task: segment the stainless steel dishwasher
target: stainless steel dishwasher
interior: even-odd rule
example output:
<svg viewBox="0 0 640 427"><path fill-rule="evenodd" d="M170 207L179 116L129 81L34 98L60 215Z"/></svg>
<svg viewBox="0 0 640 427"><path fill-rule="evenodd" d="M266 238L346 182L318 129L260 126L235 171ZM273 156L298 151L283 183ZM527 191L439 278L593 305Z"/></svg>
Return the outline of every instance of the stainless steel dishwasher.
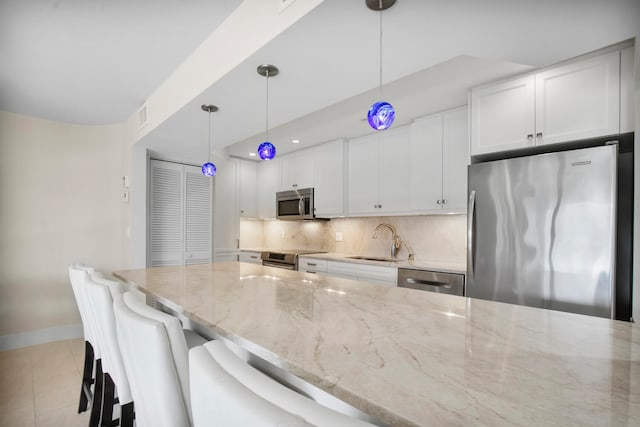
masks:
<svg viewBox="0 0 640 427"><path fill-rule="evenodd" d="M465 282L463 274L445 273L432 271L403 268L398 268L397 281L398 287L402 287L428 291L442 293L464 296L464 288Z"/></svg>

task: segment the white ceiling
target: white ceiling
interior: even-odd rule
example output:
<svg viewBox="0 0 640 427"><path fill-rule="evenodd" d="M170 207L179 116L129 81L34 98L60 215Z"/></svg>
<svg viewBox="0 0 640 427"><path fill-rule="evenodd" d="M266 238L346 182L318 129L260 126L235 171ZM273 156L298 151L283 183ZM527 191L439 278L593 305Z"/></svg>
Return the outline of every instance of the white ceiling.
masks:
<svg viewBox="0 0 640 427"><path fill-rule="evenodd" d="M172 1L28 0L0 0L0 105L2 109L74 123L111 123L127 119L184 58L231 12L240 1ZM212 115L214 147L232 146L229 152L244 156L265 138L265 79L256 73L257 65L269 62L280 67L280 75L270 80L270 138L281 153L341 137L350 137L370 132L362 120L371 102L377 100L378 68L379 14L366 8L364 0L327 0L189 103L140 142L163 156L196 163L207 155L207 113L200 111L200 104L213 103L221 110ZM395 6L384 12L383 59L384 98L396 106L398 126L422 115L463 104L470 86L536 67L543 66L640 35L640 1L636 0L398 0ZM303 143L293 146L289 140L299 138Z"/></svg>
<svg viewBox="0 0 640 427"><path fill-rule="evenodd" d="M125 121L146 99L224 19L240 4L240 0L0 0L0 109L63 122L91 125L109 124Z"/></svg>

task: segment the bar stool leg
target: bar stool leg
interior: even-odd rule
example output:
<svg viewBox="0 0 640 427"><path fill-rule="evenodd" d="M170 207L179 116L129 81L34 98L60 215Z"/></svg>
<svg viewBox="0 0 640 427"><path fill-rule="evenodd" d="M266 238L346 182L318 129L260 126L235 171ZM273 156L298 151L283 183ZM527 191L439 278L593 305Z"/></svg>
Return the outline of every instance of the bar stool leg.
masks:
<svg viewBox="0 0 640 427"><path fill-rule="evenodd" d="M89 427L98 427L100 423L101 413L101 409L103 397L103 388L104 376L100 358L96 362L96 368L95 383L91 413L89 423Z"/></svg>
<svg viewBox="0 0 640 427"><path fill-rule="evenodd" d="M83 373L81 384L80 396L79 400L78 413L81 413L87 410L89 400L91 396L91 385L93 382L92 373L93 375L94 355L92 345L87 341L85 341L85 353Z"/></svg>
<svg viewBox="0 0 640 427"><path fill-rule="evenodd" d="M113 409L115 401L115 387L112 379L109 373L105 373L104 376L103 396L102 403L101 427L109 427L113 425L112 421L113 415Z"/></svg>
<svg viewBox="0 0 640 427"><path fill-rule="evenodd" d="M121 406L120 427L133 427L134 425L135 414L134 409L134 402L130 402Z"/></svg>

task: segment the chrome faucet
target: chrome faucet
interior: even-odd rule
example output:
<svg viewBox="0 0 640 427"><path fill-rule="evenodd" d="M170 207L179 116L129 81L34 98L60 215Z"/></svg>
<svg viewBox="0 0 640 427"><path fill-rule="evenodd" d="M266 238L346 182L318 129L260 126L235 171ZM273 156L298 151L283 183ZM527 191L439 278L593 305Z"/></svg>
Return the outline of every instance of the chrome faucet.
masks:
<svg viewBox="0 0 640 427"><path fill-rule="evenodd" d="M396 229L393 225L386 223L380 223L376 228L372 236L372 239L377 239L377 235L378 231L382 228L387 228L391 231L392 235L391 257L395 259L397 249L399 249L401 245L401 240L397 233Z"/></svg>

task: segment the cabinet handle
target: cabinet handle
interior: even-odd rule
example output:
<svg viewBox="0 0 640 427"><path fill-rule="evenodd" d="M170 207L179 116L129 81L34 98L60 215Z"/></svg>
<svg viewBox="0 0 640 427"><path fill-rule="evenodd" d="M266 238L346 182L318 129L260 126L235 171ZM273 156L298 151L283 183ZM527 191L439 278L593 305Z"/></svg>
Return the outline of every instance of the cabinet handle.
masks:
<svg viewBox="0 0 640 427"><path fill-rule="evenodd" d="M297 186L297 184L292 184L292 187L296 188Z"/></svg>
<svg viewBox="0 0 640 427"><path fill-rule="evenodd" d="M534 140L533 139L533 134L528 134L527 136L527 140L530 141Z"/></svg>
<svg viewBox="0 0 640 427"><path fill-rule="evenodd" d="M250 258L255 259L259 258L255 255L251 255Z"/></svg>
<svg viewBox="0 0 640 427"><path fill-rule="evenodd" d="M442 201L442 204L446 204L447 202L446 198L445 200L444 198Z"/></svg>
<svg viewBox="0 0 640 427"><path fill-rule="evenodd" d="M316 263L312 263L308 262L309 263L305 263L309 266L317 266L317 265Z"/></svg>
<svg viewBox="0 0 640 427"><path fill-rule="evenodd" d="M542 132L538 132L536 135L537 138L542 138L543 134Z"/></svg>
<svg viewBox="0 0 640 427"><path fill-rule="evenodd" d="M441 204L443 202L441 200L437 200L437 204Z"/></svg>
<svg viewBox="0 0 640 427"><path fill-rule="evenodd" d="M244 210L241 210L240 213L243 214L244 212Z"/></svg>

